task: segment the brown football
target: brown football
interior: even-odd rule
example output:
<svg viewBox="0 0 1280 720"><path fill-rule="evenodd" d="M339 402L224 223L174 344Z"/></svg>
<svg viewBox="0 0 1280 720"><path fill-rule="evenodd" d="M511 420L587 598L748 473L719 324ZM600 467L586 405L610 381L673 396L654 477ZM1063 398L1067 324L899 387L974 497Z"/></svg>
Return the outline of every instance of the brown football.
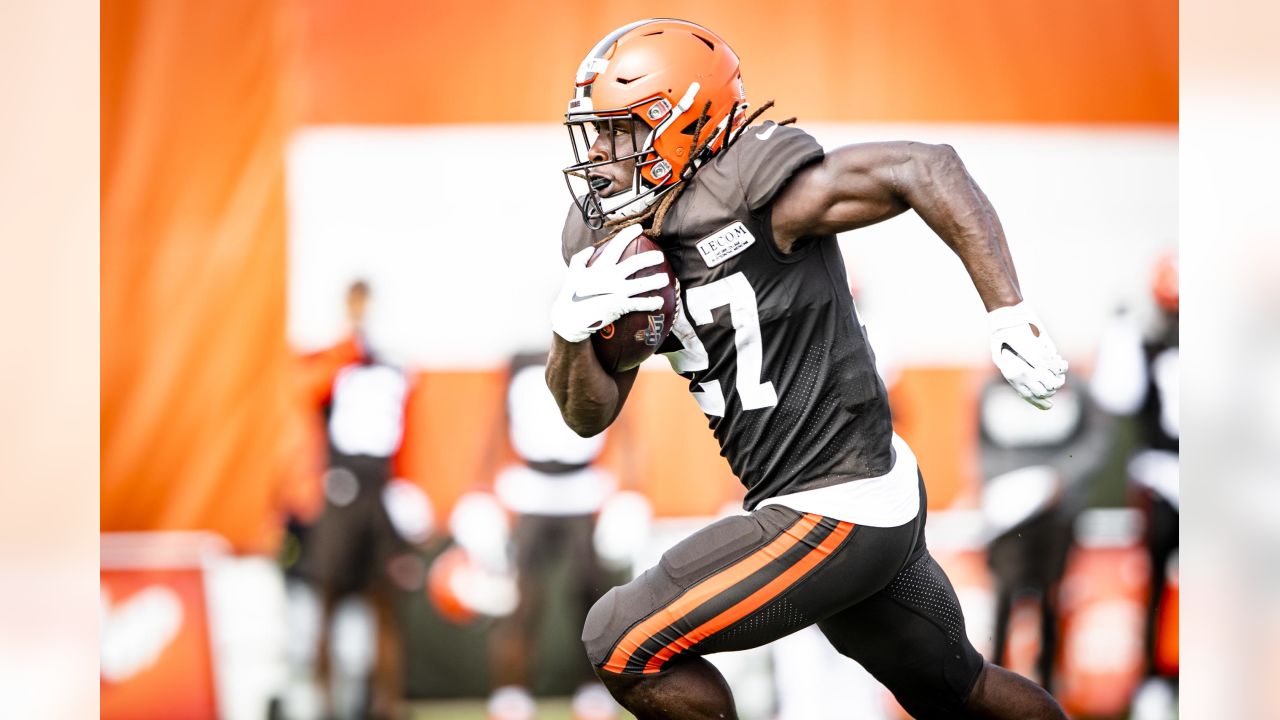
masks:
<svg viewBox="0 0 1280 720"><path fill-rule="evenodd" d="M592 344L602 367L611 374L635 368L657 351L669 335L676 313L675 276L665 258L660 264L636 272L630 277L642 277L658 273L666 273L671 280L666 286L642 294L642 296L660 296L663 300L662 308L651 312L635 312L624 315L611 324L592 334ZM636 254L661 248L643 233L630 243L622 252L619 261ZM599 246L588 263L593 263L600 254Z"/></svg>

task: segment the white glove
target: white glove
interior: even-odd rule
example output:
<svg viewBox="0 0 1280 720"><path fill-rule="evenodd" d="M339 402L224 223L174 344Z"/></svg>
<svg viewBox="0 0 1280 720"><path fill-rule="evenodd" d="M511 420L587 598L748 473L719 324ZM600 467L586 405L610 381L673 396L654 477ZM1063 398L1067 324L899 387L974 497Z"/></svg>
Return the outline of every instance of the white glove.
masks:
<svg viewBox="0 0 1280 720"><path fill-rule="evenodd" d="M1063 385L1068 364L1060 355L1038 317L1025 301L1016 305L999 308L988 314L991 331L990 347L993 361L1013 388L1032 405L1043 410L1049 409L1053 403L1049 398Z"/></svg>
<svg viewBox="0 0 1280 720"><path fill-rule="evenodd" d="M661 263L664 258L662 251L647 251L618 262L619 257L630 242L643 232L638 224L625 227L605 244L600 256L591 266L586 265L596 248L588 246L571 257L565 282L552 308L552 328L556 334L571 343L581 342L598 330L630 312L658 310L662 304L661 297L634 297L639 294L666 286L670 280L663 272L632 279L634 273Z"/></svg>

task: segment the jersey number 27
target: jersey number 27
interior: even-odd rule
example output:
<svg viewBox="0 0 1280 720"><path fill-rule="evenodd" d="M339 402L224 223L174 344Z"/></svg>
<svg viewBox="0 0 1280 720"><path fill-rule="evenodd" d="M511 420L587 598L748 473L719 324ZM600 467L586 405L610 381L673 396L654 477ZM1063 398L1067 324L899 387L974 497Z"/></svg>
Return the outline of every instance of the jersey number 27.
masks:
<svg viewBox="0 0 1280 720"><path fill-rule="evenodd" d="M777 405L777 394L771 382L761 381L763 354L758 308L754 290L743 273L738 272L708 284L690 288L686 291L685 302L688 318L683 313L677 312L672 330L684 349L666 354L674 369L682 374L706 370L709 366L709 354L694 330L694 325L705 325L713 322L712 310L728 305L734 332L734 343L737 357L735 387L744 410L760 409ZM713 416L724 416L725 398L720 381L714 378L704 378L698 382L702 390L691 392L704 413Z"/></svg>

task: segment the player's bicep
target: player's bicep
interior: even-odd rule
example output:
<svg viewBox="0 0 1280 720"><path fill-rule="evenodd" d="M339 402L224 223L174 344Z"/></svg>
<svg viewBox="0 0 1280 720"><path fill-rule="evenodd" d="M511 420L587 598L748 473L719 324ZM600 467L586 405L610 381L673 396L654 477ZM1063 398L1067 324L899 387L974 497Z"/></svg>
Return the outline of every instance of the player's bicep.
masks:
<svg viewBox="0 0 1280 720"><path fill-rule="evenodd" d="M900 194L898 173L905 170L910 158L909 143L870 143L842 147L827 154L822 161L811 165L798 172L778 196L773 208L772 221L775 237L781 242L803 237L833 234L877 223L902 213L909 207Z"/></svg>

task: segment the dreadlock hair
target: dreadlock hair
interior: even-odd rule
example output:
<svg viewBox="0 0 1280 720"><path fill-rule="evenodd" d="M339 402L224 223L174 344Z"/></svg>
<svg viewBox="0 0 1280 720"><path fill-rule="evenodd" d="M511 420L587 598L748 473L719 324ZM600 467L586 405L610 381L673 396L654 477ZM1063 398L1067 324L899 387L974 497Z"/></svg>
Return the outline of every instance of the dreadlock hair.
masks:
<svg viewBox="0 0 1280 720"><path fill-rule="evenodd" d="M663 222L668 211L680 195L698 168L695 160L707 150L714 139L714 134L708 137L700 144L701 135L709 118L710 101L708 101L695 125L690 145L689 162L685 165L680 178L670 191L655 205L632 217L607 222L604 226L614 231L606 239L610 238L623 228L653 219L652 227L649 233L651 237L661 236ZM737 106L731 107L726 123L727 133L722 150L726 150L742 136L750 125L774 105L774 100L770 99L751 114L737 131L733 132L733 119ZM779 125L788 125L797 121L794 116L777 123ZM603 244L604 239L596 245Z"/></svg>

